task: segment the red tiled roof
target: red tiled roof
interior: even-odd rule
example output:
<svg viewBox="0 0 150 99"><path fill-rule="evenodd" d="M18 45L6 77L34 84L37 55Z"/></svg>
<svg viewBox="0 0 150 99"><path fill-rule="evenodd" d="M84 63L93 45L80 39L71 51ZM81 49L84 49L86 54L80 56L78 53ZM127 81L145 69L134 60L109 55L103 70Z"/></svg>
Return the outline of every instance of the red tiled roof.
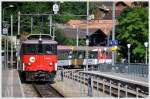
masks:
<svg viewBox="0 0 150 99"><path fill-rule="evenodd" d="M123 2L130 7L131 5L132 7L132 3L134 2Z"/></svg>
<svg viewBox="0 0 150 99"><path fill-rule="evenodd" d="M103 20L112 20L112 10L111 10L107 13L106 14L103 18ZM122 11L120 10L116 10L115 13L115 18L119 17Z"/></svg>
<svg viewBox="0 0 150 99"><path fill-rule="evenodd" d="M90 29L99 29L103 31L106 35L108 35L112 29L112 24L113 26L112 20L91 20L90 22L89 20L88 27ZM69 20L71 21L67 22L67 25L74 27L77 26L81 28L82 29L88 28L87 27L87 25L86 20Z"/></svg>

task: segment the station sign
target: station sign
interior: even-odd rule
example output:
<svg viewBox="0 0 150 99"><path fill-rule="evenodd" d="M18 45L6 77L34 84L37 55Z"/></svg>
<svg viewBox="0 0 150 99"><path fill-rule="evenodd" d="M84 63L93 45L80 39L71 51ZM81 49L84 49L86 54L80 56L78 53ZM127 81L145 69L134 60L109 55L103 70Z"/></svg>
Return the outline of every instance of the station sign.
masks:
<svg viewBox="0 0 150 99"><path fill-rule="evenodd" d="M118 45L118 40L111 40L110 45Z"/></svg>
<svg viewBox="0 0 150 99"><path fill-rule="evenodd" d="M9 34L8 33L8 28L3 28L3 35Z"/></svg>

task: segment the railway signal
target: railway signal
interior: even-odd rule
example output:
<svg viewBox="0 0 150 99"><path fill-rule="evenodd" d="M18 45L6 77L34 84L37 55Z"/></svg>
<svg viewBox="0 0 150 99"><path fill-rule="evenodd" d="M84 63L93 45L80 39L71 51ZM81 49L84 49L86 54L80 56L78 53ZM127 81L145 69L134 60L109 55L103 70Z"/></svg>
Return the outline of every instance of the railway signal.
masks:
<svg viewBox="0 0 150 99"><path fill-rule="evenodd" d="M55 14L57 14L59 10L59 8L58 4L55 3L53 6L54 15Z"/></svg>

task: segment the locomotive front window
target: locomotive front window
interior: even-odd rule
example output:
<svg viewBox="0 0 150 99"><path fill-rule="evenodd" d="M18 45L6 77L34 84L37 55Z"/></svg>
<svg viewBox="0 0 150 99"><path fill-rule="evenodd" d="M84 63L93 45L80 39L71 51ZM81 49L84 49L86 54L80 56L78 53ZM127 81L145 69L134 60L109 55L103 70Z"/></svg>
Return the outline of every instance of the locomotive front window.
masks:
<svg viewBox="0 0 150 99"><path fill-rule="evenodd" d="M56 54L57 50L56 48L57 46L53 44L51 45L45 44L47 45L43 45L44 47L44 53L47 54Z"/></svg>
<svg viewBox="0 0 150 99"><path fill-rule="evenodd" d="M31 54L29 55L33 54L36 54L37 53L36 49L37 51L36 46L35 44L24 44L23 47L22 52L23 50L23 54Z"/></svg>
<svg viewBox="0 0 150 99"><path fill-rule="evenodd" d="M24 55L25 54L30 54L28 55L39 54L41 55L46 54L57 54L57 45L55 44L24 44L23 47L22 51Z"/></svg>

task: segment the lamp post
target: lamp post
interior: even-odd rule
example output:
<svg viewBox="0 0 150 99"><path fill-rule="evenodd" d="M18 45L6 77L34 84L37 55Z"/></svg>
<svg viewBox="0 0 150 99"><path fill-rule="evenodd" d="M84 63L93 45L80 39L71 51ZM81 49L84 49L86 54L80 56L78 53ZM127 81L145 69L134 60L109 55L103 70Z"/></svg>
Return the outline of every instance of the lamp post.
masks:
<svg viewBox="0 0 150 99"><path fill-rule="evenodd" d="M7 45L8 46L7 42L8 42L6 37L4 42L5 43L4 46L5 46L4 51L5 56L4 60L5 58L4 62L5 60L4 65L6 68L7 64L8 59L7 61L8 57L7 59L8 53L8 49ZM3 11L2 19L2 23L4 24L2 24L4 27L5 18L4 19L5 11L7 8L13 8L14 6L15 5L10 5L7 7L3 8L2 13ZM7 34L6 35L7 38L8 34L9 33L4 33L4 28L3 29L3 34Z"/></svg>
<svg viewBox="0 0 150 99"><path fill-rule="evenodd" d="M147 54L148 42L144 42L144 45L146 49L145 61L146 65L148 63L147 60Z"/></svg>
<svg viewBox="0 0 150 99"><path fill-rule="evenodd" d="M4 17L4 16L5 12L4 14L5 9L9 8L13 8L14 6L15 5L10 5L7 7L3 8L3 22L5 20Z"/></svg>
<svg viewBox="0 0 150 99"><path fill-rule="evenodd" d="M128 50L128 64L130 64L130 50L131 44L127 44Z"/></svg>

